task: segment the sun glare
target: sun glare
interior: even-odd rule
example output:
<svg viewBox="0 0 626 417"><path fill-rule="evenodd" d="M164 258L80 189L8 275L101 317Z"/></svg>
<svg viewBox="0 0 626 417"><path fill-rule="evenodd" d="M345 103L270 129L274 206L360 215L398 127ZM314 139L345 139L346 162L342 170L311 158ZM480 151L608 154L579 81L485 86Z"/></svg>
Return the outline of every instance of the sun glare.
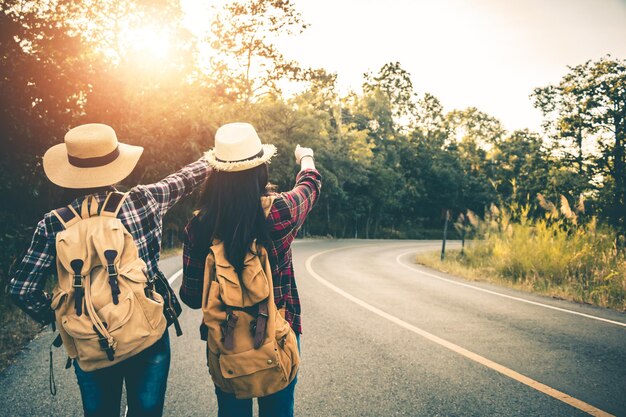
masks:
<svg viewBox="0 0 626 417"><path fill-rule="evenodd" d="M125 29L120 32L120 41L127 52L136 56L140 56L145 59L156 60L161 60L167 57L170 49L170 40L168 34L154 27L142 27L138 28L129 28Z"/></svg>
<svg viewBox="0 0 626 417"><path fill-rule="evenodd" d="M207 35L210 30L211 20L215 12L213 8L219 7L226 2L222 0L214 0L210 1L202 0L181 0L181 7L184 13L183 23L194 35L201 38Z"/></svg>

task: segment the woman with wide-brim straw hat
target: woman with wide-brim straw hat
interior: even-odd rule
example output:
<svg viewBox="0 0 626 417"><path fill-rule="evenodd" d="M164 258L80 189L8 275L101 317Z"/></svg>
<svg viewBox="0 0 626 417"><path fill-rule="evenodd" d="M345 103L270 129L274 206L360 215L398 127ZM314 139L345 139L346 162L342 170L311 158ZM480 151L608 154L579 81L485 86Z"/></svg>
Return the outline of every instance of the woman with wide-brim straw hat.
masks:
<svg viewBox="0 0 626 417"><path fill-rule="evenodd" d="M114 185L128 176L136 166L143 151L142 147L119 143L115 132L110 126L95 123L78 126L67 132L64 142L49 149L43 157L44 172L52 182L81 196L72 201L68 210L80 213L87 194L94 195L87 203L97 202L99 209L115 189ZM85 416L119 416L122 384L126 385L129 416L161 416L166 388L170 362L170 346L168 333L166 329L164 335L157 341L137 354L112 366L89 372L82 370L75 360L74 367L81 393ZM208 177L211 170L207 160L203 157L179 171L154 184L134 186L124 197L119 196L121 207L116 216L133 238L140 257L145 263L147 276L156 282L156 290L170 301L165 304L174 311L179 306L158 265L162 234L162 217L178 201L202 185ZM50 297L44 291L46 284L46 271L56 263L55 238L65 228L53 212L48 212L38 224L30 248L11 278L10 294L19 306L40 323L46 324L54 320ZM165 318L176 324L176 312Z"/></svg>
<svg viewBox="0 0 626 417"><path fill-rule="evenodd" d="M215 239L223 243L227 260L238 273L244 269L244 261L254 239L266 249L270 260L276 307L284 310L284 316L296 334L298 342L302 331L300 303L292 263L291 245L296 235L319 196L321 187L321 177L315 166L312 149L296 146L295 159L301 168L294 187L290 192L274 193L268 192L268 166L277 149L272 145L263 144L253 126L247 123L230 123L219 128L215 137L215 147L205 155L213 170L199 202L199 210L185 228L183 281L180 291L182 301L193 308L200 308L202 304L205 263L209 250ZM287 387L273 394L258 399L260 417L292 417L294 412L294 392L297 376ZM231 416L244 417L252 416L252 399L237 399L233 393L226 392L216 385L215 389L218 403L218 416L223 417Z"/></svg>
<svg viewBox="0 0 626 417"><path fill-rule="evenodd" d="M65 136L64 143L58 144L50 148L43 157L43 168L50 181L64 188L81 189L108 186L120 182L130 174L138 162L143 152L143 147L119 143L115 131L109 126L102 124L86 124L71 129Z"/></svg>

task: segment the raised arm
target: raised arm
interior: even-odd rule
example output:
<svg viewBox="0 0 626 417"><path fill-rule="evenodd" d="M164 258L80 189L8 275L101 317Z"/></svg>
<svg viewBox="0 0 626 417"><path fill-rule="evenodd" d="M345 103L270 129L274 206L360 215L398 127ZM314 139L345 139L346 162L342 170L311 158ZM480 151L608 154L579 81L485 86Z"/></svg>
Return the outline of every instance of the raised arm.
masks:
<svg viewBox="0 0 626 417"><path fill-rule="evenodd" d="M203 158L200 159L184 167L177 172L168 176L162 180L156 183L139 187L145 188L154 198L160 206L162 216L175 204L184 197L190 194L204 183L208 177L211 171L207 161Z"/></svg>
<svg viewBox="0 0 626 417"><path fill-rule="evenodd" d="M295 152L296 162L300 164L301 168L296 178L296 183L292 191L280 193L279 197L275 201L275 210L270 211L271 221L273 224L273 232L290 233L294 236L305 221L306 217L314 205L318 198L321 190L321 175L315 168L313 152L310 148L304 148L297 145Z"/></svg>
<svg viewBox="0 0 626 417"><path fill-rule="evenodd" d="M54 240L49 239L46 233L45 221L41 220L36 229L28 250L11 277L8 290L10 296L17 305L35 320L43 324L47 324L54 320L53 312L50 307L50 298L44 291L48 272L53 266L55 256L55 244Z"/></svg>
<svg viewBox="0 0 626 417"><path fill-rule="evenodd" d="M300 164L301 168L301 171L308 169L315 169L314 157L314 153L312 149L308 148L302 147L298 144L294 152L296 159L296 163Z"/></svg>

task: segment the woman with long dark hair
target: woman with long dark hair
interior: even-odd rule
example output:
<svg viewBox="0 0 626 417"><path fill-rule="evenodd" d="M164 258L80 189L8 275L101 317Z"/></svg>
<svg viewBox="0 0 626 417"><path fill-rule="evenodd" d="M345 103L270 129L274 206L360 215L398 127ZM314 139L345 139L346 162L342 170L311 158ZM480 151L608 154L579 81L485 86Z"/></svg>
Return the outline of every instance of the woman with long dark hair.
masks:
<svg viewBox="0 0 626 417"><path fill-rule="evenodd" d="M253 127L246 123L233 123L222 126L216 133L214 149L208 152L206 157L213 170L200 199L198 210L185 229L183 281L180 292L182 301L192 308L201 308L202 301L205 261L212 243L217 239L223 243L226 258L238 274L243 270L245 258L255 240L267 250L272 272L275 306L282 310L298 339L302 331L299 299L292 263L291 244L319 195L321 187L321 176L315 168L313 152L310 148L296 147L295 152L296 163L301 165L294 188L290 192L274 193L268 190L268 163L277 151L273 145L263 145ZM287 387L276 393L258 399L260 417L292 417L294 410L294 392L297 376ZM252 399L239 399L215 386L219 417L252 417Z"/></svg>

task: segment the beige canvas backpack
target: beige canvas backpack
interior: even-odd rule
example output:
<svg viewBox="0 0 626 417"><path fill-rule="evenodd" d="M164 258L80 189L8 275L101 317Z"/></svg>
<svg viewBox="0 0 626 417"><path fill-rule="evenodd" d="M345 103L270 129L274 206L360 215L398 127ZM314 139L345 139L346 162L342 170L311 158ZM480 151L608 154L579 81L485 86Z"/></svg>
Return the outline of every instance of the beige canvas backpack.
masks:
<svg viewBox="0 0 626 417"><path fill-rule="evenodd" d="M140 352L160 339L166 328L166 320L163 314L163 298L153 289L153 283L148 278L145 262L139 257L137 248L132 237L117 217L126 195L115 192L108 194L100 209L94 196L88 196L83 200L80 216L71 205L52 212L66 229L56 235L56 249L58 284L54 289L51 304L63 344L70 358L76 358L82 370L90 371L111 366Z"/></svg>
<svg viewBox="0 0 626 417"><path fill-rule="evenodd" d="M207 354L208 367L214 383L225 392L233 393L240 399L266 396L284 389L296 376L300 361L296 335L275 304L271 268L266 249L254 241L244 260L244 268L240 277L226 257L223 242L215 240L206 259L202 302L203 320L208 345ZM272 200L263 202L267 212Z"/></svg>

